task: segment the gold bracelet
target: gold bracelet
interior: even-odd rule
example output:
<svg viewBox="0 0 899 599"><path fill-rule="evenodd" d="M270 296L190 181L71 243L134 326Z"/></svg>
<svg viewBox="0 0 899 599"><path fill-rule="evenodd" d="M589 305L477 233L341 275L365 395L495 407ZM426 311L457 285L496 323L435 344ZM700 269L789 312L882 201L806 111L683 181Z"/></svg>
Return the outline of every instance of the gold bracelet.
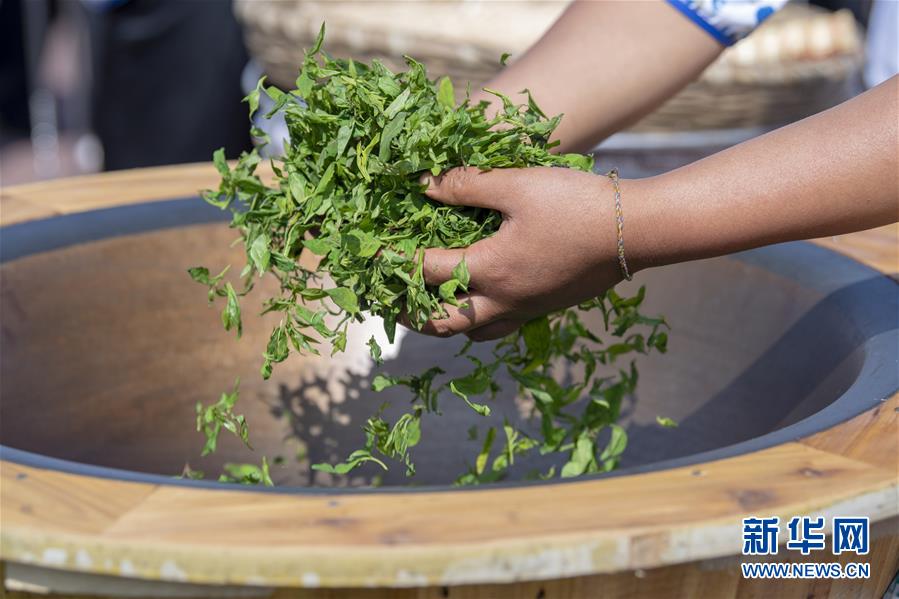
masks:
<svg viewBox="0 0 899 599"><path fill-rule="evenodd" d="M605 175L611 179L615 194L614 198L615 202L616 225L617 231L617 248L618 260L621 272L624 278L629 281L633 279L628 269L625 257L623 230L624 232L624 221L621 204L621 195L619 177L617 168L614 168Z"/></svg>

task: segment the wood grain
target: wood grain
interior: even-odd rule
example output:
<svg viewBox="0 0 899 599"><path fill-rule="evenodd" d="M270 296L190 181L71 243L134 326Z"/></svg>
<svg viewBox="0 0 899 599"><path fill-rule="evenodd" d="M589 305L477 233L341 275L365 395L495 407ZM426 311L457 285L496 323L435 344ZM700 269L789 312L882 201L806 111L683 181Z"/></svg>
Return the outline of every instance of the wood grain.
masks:
<svg viewBox="0 0 899 599"><path fill-rule="evenodd" d="M285 590L276 597L628 597L667 597L677 593L706 597L800 596L847 596L847 583L764 586L739 578L733 555L739 552L740 518L751 515L870 515L879 532L870 560L878 563L877 578L851 590L854 596L874 596L883 591L890 567L896 567L899 472L899 397L893 396L862 415L809 438L717 462L635 476L552 485L459 492L346 495L292 495L194 489L105 480L31 468L0 460L0 555L1 559L75 571L197 583L264 585L280 587L333 587L312 591ZM3 189L0 193L0 221L5 225L44 217L130 203L186 196L216 183L216 172L206 164L121 172ZM896 273L896 226L819 241L889 274ZM416 587L362 592L358 586Z"/></svg>
<svg viewBox="0 0 899 599"><path fill-rule="evenodd" d="M3 225L45 217L49 214L66 214L107 207L195 195L203 190L217 187L220 176L210 163L193 164L126 170L0 188L0 213ZM272 175L269 164L263 163L256 170L264 180Z"/></svg>
<svg viewBox="0 0 899 599"><path fill-rule="evenodd" d="M878 406L840 425L840 434L831 434L831 431L825 431L806 438L801 441L805 445L868 463L896 473L899 468L899 401L896 397L890 400L885 400Z"/></svg>

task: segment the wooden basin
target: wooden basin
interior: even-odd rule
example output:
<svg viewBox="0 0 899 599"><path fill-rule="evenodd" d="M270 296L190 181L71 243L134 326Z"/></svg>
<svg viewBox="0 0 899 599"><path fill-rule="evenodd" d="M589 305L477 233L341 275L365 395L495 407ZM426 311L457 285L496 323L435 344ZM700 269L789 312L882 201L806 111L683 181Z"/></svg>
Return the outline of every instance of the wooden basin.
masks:
<svg viewBox="0 0 899 599"><path fill-rule="evenodd" d="M526 426L527 404L515 398L507 379L487 422L450 397L443 398L443 417L426 419L412 488L398 466L384 475L381 489L367 487L378 469L361 470L347 482L312 472L308 464L341 458L361 443L360 425L384 398L403 405L404 393L378 394L368 390L373 368L362 346L378 323L359 325L351 334L348 353L334 358L290 358L267 383L257 373L271 322L253 315L262 293L248 299L243 339L222 332L217 313L184 271L200 263L214 269L241 258L221 213L191 195L214 177L203 166L128 173L4 190L0 254L2 334L0 341L0 442L2 446L2 553L12 579L46 578L46 567L101 576L89 579L69 577L48 586L87 584L93 592L117 592L123 577L153 580L147 594L195 589L201 595L234 591L234 587L337 587L356 597L354 587L419 587L424 596L468 596L485 583L498 595L573 596L598 584L610 598L634 592L670 596L701 579L713 596L735 596L760 583L739 579L739 555L742 517L764 515L868 515L876 522L873 578L850 587L863 593L881 592L897 558L897 364L899 360L899 288L893 278L838 253L810 243L790 244L643 273L635 281L648 287L647 312L664 313L673 327L669 355L642 357L639 393L626 403L624 422L631 440L619 472L570 482L527 482L524 474L552 463L542 457L516 465L510 482L486 489L457 490L447 486L477 454L477 444L465 441L468 426L512 419ZM214 456L198 459L202 439L193 427L194 404L213 401L239 375L255 453L228 439ZM466 366L453 358L462 340L436 340L408 333L392 348L385 368L389 373L417 372L436 364L458 373ZM216 474L225 462L258 462L261 455L285 457L285 465L273 470L274 491L173 478L185 465ZM809 581L789 581L784 596L804 593ZM678 429L663 429L654 422L657 414L680 421ZM75 190L73 204L64 204L61 189Z"/></svg>

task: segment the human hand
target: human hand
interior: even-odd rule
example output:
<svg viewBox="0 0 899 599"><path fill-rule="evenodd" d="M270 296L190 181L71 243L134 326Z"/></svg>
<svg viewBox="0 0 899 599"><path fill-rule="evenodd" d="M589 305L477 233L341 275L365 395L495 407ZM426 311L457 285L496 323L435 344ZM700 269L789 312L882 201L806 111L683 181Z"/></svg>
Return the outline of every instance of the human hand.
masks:
<svg viewBox="0 0 899 599"><path fill-rule="evenodd" d="M512 332L528 320L596 297L621 280L617 259L613 188L608 178L569 169L546 167L484 171L469 167L453 169L437 177L426 176L428 198L447 204L483 207L501 212L504 220L497 233L464 249L429 249L425 251L423 270L426 283L436 286L453 277L451 272L464 256L470 275L469 292L459 307L446 305L447 317L427 321L419 332L442 337L463 333L477 341L500 338Z"/></svg>

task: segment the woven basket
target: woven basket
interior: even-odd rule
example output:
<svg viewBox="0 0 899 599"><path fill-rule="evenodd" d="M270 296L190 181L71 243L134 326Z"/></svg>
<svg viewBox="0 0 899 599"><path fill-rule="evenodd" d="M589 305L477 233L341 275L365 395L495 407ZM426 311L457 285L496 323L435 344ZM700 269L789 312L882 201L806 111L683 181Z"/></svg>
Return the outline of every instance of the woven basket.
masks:
<svg viewBox="0 0 899 599"><path fill-rule="evenodd" d="M326 48L330 54L367 61L377 57L393 68L400 68L404 53L424 62L432 76L448 74L457 82L470 81L474 87L483 84L500 69L499 57L504 51L519 55L543 33L565 9L567 1L523 2L519 0L415 0L395 1L361 0L235 0L235 12L245 27L247 46L275 84L292 87L304 48L310 46L322 21L328 24ZM863 53L860 33L849 11L830 13L802 5L789 5L746 39L726 51L700 78L634 127L633 131L670 131L770 127L802 118L838 103L857 92Z"/></svg>

